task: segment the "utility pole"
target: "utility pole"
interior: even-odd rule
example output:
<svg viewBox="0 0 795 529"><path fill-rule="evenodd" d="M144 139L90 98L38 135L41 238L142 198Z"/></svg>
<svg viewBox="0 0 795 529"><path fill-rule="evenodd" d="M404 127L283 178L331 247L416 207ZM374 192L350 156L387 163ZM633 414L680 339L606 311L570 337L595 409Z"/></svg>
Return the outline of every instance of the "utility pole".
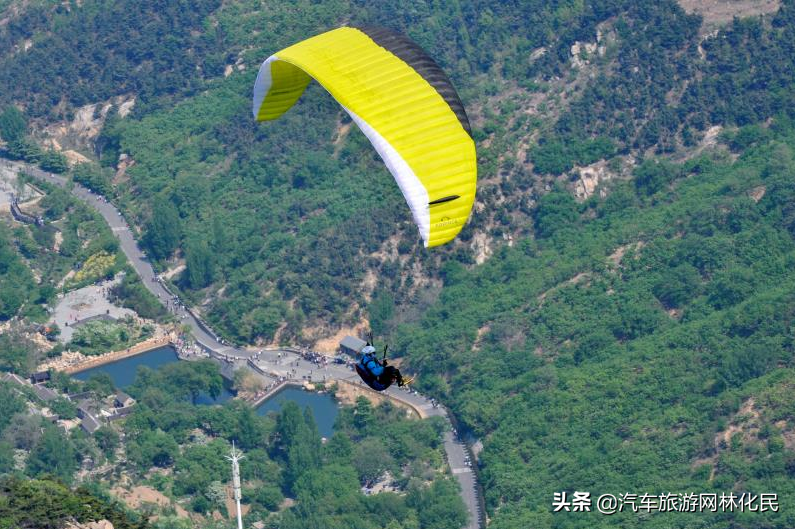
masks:
<svg viewBox="0 0 795 529"><path fill-rule="evenodd" d="M234 440L232 446L231 455L225 457L232 462L233 490L233 495L236 502L236 510L238 526L238 529L243 529L241 509L240 503L241 499L241 487L239 467L239 461L244 458L244 455L235 449Z"/></svg>

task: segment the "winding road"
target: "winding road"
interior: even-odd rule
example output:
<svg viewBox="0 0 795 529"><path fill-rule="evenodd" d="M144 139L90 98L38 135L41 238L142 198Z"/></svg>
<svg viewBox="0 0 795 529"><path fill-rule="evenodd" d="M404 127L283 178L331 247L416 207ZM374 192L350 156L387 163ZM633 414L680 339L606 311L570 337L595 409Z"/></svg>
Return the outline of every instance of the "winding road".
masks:
<svg viewBox="0 0 795 529"><path fill-rule="evenodd" d="M227 359L233 364L253 362L267 371L277 372L281 369L294 369L292 378L304 380L318 380L320 376L357 382L359 377L344 365L331 364L320 368L314 363L304 358L293 348L263 351L235 348L225 343L189 309L174 302L174 295L159 281L156 273L139 247L128 224L119 210L102 197L75 183L70 190L73 195L91 206L100 213L120 242L120 247L148 290L154 294L163 305L189 326L196 342L217 358ZM444 447L451 472L461 485L461 496L469 513L469 520L464 529L482 529L485 525L475 473L470 465L469 452L466 446L456 438L446 409L442 406L436 406L427 398L415 392L392 387L386 391L387 395L420 411L427 416L439 416L444 418L449 426L444 435ZM42 181L64 188L68 187L69 180L62 176L47 172L25 163L0 159L0 164L12 170L25 173Z"/></svg>

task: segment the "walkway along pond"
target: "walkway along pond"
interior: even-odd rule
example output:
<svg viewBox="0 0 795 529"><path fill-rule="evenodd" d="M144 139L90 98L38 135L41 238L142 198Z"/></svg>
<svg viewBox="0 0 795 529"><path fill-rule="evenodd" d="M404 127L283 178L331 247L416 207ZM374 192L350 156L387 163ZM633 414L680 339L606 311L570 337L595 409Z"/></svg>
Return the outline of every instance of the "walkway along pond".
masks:
<svg viewBox="0 0 795 529"><path fill-rule="evenodd" d="M252 359L256 359L258 368L269 367L274 374L285 368L294 360L277 354L287 352L298 355L297 350L289 348L279 351L271 351L271 358L261 352L231 347L216 335L193 311L183 306L158 278L150 264L138 246L132 231L118 210L104 198L95 194L78 184L73 184L70 190L72 194L92 207L100 213L120 242L120 247L148 290L166 306L166 300L174 299L175 303L166 307L189 326L197 344L214 358L222 361L222 372L228 376L232 369L246 365L253 368ZM458 480L461 487L461 496L471 516L465 529L479 529L486 526L477 489L476 475L472 468L464 462L468 459L465 445L454 436L451 428L445 433L444 446L451 472ZM321 380L321 376L331 379L356 381L358 376L342 366L326 366L325 373L319 372L313 363L304 358L309 351L300 351L300 356L295 362L292 374L284 377L297 380L301 383ZM391 388L384 392L398 403L409 406L426 416L435 415L444 417L450 423L450 416L445 408L433 406L428 399L416 393ZM69 181L64 177L43 171L37 167L25 163L0 160L0 164L12 169L23 170L31 176L62 188L68 188ZM278 382L278 376L273 381Z"/></svg>
<svg viewBox="0 0 795 529"><path fill-rule="evenodd" d="M327 393L319 393L305 390L293 384L285 384L255 406L259 415L265 415L270 412L278 412L286 401L293 401L303 408L307 406L312 410L320 435L329 439L333 433L333 426L338 414L339 406L333 397ZM125 357L115 361L107 362L73 374L74 378L84 381L99 373L104 373L110 376L117 388L124 390L133 383L139 367L143 366L155 370L165 365L179 361L176 350L170 346L163 346L132 356ZM226 379L225 388L221 395L215 399L205 395L198 397L196 404L203 405L220 404L234 397L229 388L230 383Z"/></svg>

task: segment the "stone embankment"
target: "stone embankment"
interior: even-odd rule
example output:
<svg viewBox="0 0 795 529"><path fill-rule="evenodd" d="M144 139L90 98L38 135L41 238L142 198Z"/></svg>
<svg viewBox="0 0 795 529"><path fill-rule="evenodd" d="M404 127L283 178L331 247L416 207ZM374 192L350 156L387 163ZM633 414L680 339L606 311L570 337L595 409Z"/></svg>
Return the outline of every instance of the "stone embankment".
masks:
<svg viewBox="0 0 795 529"><path fill-rule="evenodd" d="M51 369L69 374L73 374L82 371L102 365L110 363L140 354L165 346L172 345L170 337L159 337L147 340L125 349L94 356L90 356L77 352L65 352L60 357L41 364L37 368L38 371L45 371Z"/></svg>

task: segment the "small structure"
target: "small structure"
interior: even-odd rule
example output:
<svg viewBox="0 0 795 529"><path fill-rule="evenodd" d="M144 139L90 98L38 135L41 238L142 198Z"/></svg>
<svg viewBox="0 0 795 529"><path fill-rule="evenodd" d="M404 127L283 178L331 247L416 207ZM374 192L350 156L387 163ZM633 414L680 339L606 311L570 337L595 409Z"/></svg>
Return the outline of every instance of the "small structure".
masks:
<svg viewBox="0 0 795 529"><path fill-rule="evenodd" d="M33 389L36 394L42 401L47 402L54 400L58 398L58 394L54 391L47 387L39 384L35 384L37 385L33 385Z"/></svg>
<svg viewBox="0 0 795 529"><path fill-rule="evenodd" d="M114 401L114 408L126 408L135 405L135 400L123 391L119 390L116 394Z"/></svg>
<svg viewBox="0 0 795 529"><path fill-rule="evenodd" d="M41 371L31 374L30 379L33 384L37 384L51 380L51 376L49 371Z"/></svg>
<svg viewBox="0 0 795 529"><path fill-rule="evenodd" d="M112 422L117 420L122 419L131 414L135 410L134 406L123 408L115 408L111 414L106 417L107 422Z"/></svg>
<svg viewBox="0 0 795 529"><path fill-rule="evenodd" d="M366 344L366 342L356 337L350 336L345 336L341 341L339 347L341 353L346 353L355 356L363 349Z"/></svg>
<svg viewBox="0 0 795 529"><path fill-rule="evenodd" d="M90 399L87 399L80 402L77 407L77 415L81 420L80 426L87 434L92 434L103 425L102 424L98 417L100 410L99 403Z"/></svg>
<svg viewBox="0 0 795 529"><path fill-rule="evenodd" d="M13 373L5 373L1 380L5 382L14 383L21 386L29 386L30 384L28 381L17 375Z"/></svg>
<svg viewBox="0 0 795 529"><path fill-rule="evenodd" d="M93 398L94 394L94 391L84 391L76 393L66 395L69 400L76 403L87 400Z"/></svg>
<svg viewBox="0 0 795 529"><path fill-rule="evenodd" d="M237 451L233 440L232 446L231 455L225 457L232 462L233 490L233 494L236 504L236 512L238 529L243 529L241 507L240 503L241 499L241 487L239 465L239 461L244 458L243 454Z"/></svg>
<svg viewBox="0 0 795 529"><path fill-rule="evenodd" d="M87 416L93 416L99 413L100 405L95 401L90 399L86 399L81 401L77 404L77 416L82 419Z"/></svg>
<svg viewBox="0 0 795 529"><path fill-rule="evenodd" d="M84 414L81 421L80 425L83 430L88 434L92 434L98 430L102 425L97 418L90 414Z"/></svg>
<svg viewBox="0 0 795 529"><path fill-rule="evenodd" d="M100 321L115 322L119 320L108 313L94 315L75 321L71 325L71 327L76 329L90 322L95 321Z"/></svg>
<svg viewBox="0 0 795 529"><path fill-rule="evenodd" d="M29 224L34 224L38 226L44 226L44 219L40 216L33 217L33 216L25 214L19 207L19 201L17 197L12 195L11 203L10 208L13 218L19 222Z"/></svg>

